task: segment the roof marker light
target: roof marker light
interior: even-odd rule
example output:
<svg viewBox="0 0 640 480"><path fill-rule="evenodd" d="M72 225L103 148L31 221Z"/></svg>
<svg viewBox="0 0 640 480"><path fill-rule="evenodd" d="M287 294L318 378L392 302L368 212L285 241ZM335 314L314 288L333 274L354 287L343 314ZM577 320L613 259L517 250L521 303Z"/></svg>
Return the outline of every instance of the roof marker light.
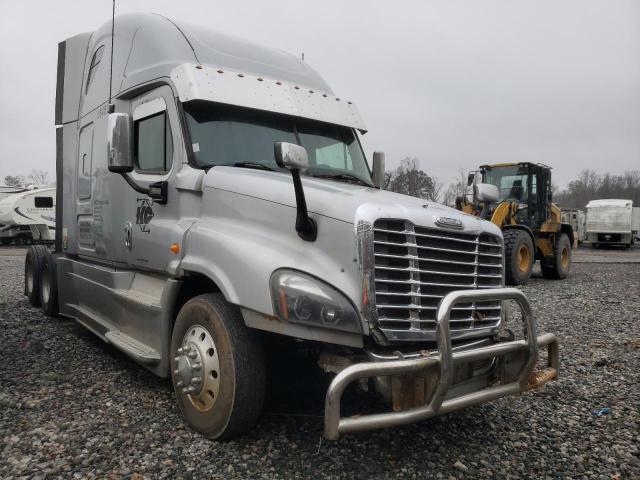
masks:
<svg viewBox="0 0 640 480"><path fill-rule="evenodd" d="M298 90L301 88L298 86L294 86L294 89Z"/></svg>
<svg viewBox="0 0 640 480"><path fill-rule="evenodd" d="M263 79L259 77L256 79L261 82L263 81Z"/></svg>
<svg viewBox="0 0 640 480"><path fill-rule="evenodd" d="M309 93L312 94L315 92L313 90L309 90Z"/></svg>
<svg viewBox="0 0 640 480"><path fill-rule="evenodd" d="M203 68L202 65L196 65L195 68L198 69L202 69Z"/></svg>
<svg viewBox="0 0 640 480"><path fill-rule="evenodd" d="M341 101L339 100L341 99L336 97L335 100L337 101Z"/></svg>
<svg viewBox="0 0 640 480"><path fill-rule="evenodd" d="M326 93L322 95L324 96L322 97L325 97L326 99L327 95Z"/></svg>
<svg viewBox="0 0 640 480"><path fill-rule="evenodd" d="M239 77L241 78L245 76L241 73L239 73L238 76Z"/></svg>
<svg viewBox="0 0 640 480"><path fill-rule="evenodd" d="M282 82L278 81L276 81L277 86L278 85L282 85Z"/></svg>
<svg viewBox="0 0 640 480"><path fill-rule="evenodd" d="M218 72L216 73L223 74L224 72L224 71L220 69L216 71Z"/></svg>

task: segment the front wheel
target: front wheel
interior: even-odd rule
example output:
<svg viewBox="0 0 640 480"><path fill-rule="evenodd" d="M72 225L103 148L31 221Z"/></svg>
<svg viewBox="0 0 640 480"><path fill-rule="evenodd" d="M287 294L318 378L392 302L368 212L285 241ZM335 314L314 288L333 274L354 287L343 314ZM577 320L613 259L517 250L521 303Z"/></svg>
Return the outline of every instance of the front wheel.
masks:
<svg viewBox="0 0 640 480"><path fill-rule="evenodd" d="M188 424L195 430L212 439L230 438L243 433L253 427L261 412L265 390L265 365L262 346L256 332L246 327L239 309L228 303L221 294L204 294L189 300L180 310L173 330L171 344L171 361L172 379L179 407Z"/></svg>
<svg viewBox="0 0 640 480"><path fill-rule="evenodd" d="M541 268L543 276L550 279L565 279L568 275L570 270L572 253L571 245L568 236L562 232L559 236L554 247L554 257L544 257L541 262Z"/></svg>
<svg viewBox="0 0 640 480"><path fill-rule="evenodd" d="M526 231L519 229L510 229L503 232L506 264L505 267L507 285L519 285L523 284L530 278L535 257L533 243L530 236Z"/></svg>

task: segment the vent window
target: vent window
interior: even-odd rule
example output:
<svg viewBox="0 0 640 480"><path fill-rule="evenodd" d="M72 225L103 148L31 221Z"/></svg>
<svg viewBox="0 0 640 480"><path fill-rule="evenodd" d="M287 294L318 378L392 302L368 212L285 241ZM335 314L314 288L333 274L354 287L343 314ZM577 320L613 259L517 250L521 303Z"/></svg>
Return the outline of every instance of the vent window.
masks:
<svg viewBox="0 0 640 480"><path fill-rule="evenodd" d="M103 55L104 49L104 45L100 45L96 50L93 55L89 69L86 85L85 94L88 92L95 74L97 67L100 63Z"/></svg>

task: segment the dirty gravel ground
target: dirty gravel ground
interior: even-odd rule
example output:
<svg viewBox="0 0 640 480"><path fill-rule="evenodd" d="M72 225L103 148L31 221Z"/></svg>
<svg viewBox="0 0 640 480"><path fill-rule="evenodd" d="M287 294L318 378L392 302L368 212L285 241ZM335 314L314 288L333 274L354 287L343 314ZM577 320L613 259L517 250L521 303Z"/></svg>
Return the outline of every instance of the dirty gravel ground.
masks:
<svg viewBox="0 0 640 480"><path fill-rule="evenodd" d="M186 428L175 405L170 382L155 377L69 319L49 319L29 306L22 294L23 256L4 256L0 256L0 478L106 478L488 478L640 478L640 264L575 263L570 280L549 281L536 277L524 288L539 319L539 331L554 331L562 338L561 379L536 392L504 399L408 427L347 436L337 442L321 442L323 395L326 382L306 360L295 361L300 376L273 372L265 412L255 430L238 440L217 443L206 440ZM347 400L348 409L355 412L366 398L354 393ZM592 410L598 407L610 407L610 414L594 418Z"/></svg>

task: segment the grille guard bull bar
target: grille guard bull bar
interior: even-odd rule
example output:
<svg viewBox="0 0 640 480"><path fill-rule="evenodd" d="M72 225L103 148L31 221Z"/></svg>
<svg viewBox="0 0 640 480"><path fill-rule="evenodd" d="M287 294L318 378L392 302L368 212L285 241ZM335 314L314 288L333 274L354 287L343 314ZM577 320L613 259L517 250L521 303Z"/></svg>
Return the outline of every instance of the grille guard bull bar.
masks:
<svg viewBox="0 0 640 480"><path fill-rule="evenodd" d="M378 362L364 362L350 365L336 375L328 389L325 402L324 436L329 440L337 440L341 434L409 424L467 407L536 388L557 377L559 365L558 338L552 334L544 334L538 337L536 331L536 323L529 302L520 290L513 288L498 288L482 290L462 290L450 292L441 301L436 315L437 354L415 359ZM349 384L358 379L380 376L401 375L421 372L430 368L439 368L439 376L431 400L426 405L397 412L379 413L347 418L340 418L340 402L344 391ZM522 312L524 339L499 343L489 346L452 352L450 332L450 320L451 310L456 304L481 300L513 300L518 304ZM513 353L524 353L524 359L516 380L509 383L490 386L456 397L444 399L453 381L454 365L495 357L501 357ZM548 350L548 365L544 370L533 372L538 360L538 346L546 346Z"/></svg>

